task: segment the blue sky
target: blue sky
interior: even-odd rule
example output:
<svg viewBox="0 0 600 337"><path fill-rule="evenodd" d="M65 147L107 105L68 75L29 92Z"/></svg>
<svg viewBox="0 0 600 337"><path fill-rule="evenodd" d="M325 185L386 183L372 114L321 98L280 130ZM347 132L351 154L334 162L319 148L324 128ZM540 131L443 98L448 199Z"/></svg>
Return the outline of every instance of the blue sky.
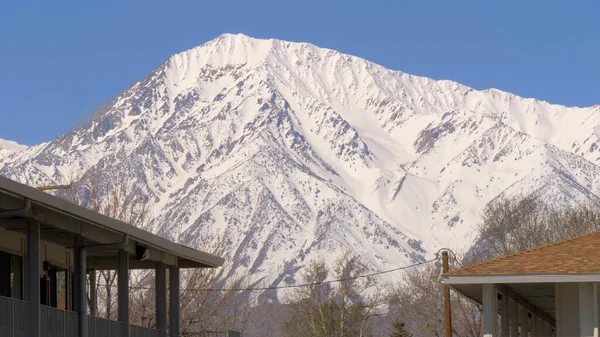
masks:
<svg viewBox="0 0 600 337"><path fill-rule="evenodd" d="M6 1L0 4L0 75L0 137L30 145L50 140L67 131L91 114L95 109L159 66L172 54L194 47L225 33L242 33L255 37L303 41L362 57L396 70L437 79L449 79L480 89L494 87L527 97L533 97L565 105L591 106L600 102L600 2L596 1L364 1L259 1L155 1L151 0L79 1L57 0L53 1Z"/></svg>

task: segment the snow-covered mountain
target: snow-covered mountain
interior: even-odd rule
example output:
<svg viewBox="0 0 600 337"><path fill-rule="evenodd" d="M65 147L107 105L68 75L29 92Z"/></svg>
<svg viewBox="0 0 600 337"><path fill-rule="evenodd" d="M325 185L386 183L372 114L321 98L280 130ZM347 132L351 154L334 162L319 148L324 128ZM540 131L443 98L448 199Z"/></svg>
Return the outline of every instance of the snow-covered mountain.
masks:
<svg viewBox="0 0 600 337"><path fill-rule="evenodd" d="M232 272L251 274L265 285L292 283L299 270L311 259L332 256L347 247L364 258L373 269L387 269L425 259L443 246L465 249L472 244L481 209L497 196L534 193L552 202L567 203L598 198L600 191L600 106L586 108L566 107L520 97L494 89L479 91L451 81L438 81L390 70L366 60L304 43L255 39L242 35L224 35L197 48L172 56L166 63L97 110L88 121L53 141L0 156L0 174L16 180L39 184L59 183L74 177L81 180L96 171L123 177L151 199L154 216L148 229L186 244L201 246L218 236L224 239Z"/></svg>
<svg viewBox="0 0 600 337"><path fill-rule="evenodd" d="M17 152L27 149L27 146L16 143L17 142L1 139L0 140L0 161L4 157Z"/></svg>

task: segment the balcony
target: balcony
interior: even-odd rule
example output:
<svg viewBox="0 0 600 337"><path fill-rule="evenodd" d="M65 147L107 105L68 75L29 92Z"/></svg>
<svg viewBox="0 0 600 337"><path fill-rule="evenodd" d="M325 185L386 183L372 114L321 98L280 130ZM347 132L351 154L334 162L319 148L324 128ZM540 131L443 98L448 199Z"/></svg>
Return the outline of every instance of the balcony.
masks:
<svg viewBox="0 0 600 337"><path fill-rule="evenodd" d="M0 297L0 337L27 337L31 335L29 330L30 324L29 320L31 308L30 302L4 297ZM77 313L41 305L41 337L77 337L79 322ZM121 322L108 320L92 316L88 316L88 337L121 337ZM159 337L159 330L130 325L130 337Z"/></svg>

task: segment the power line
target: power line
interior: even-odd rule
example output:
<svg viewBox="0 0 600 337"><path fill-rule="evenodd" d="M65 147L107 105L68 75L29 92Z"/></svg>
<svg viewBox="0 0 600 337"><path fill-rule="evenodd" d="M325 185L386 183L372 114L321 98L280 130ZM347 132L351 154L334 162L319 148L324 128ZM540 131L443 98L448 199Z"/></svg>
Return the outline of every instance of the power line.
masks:
<svg viewBox="0 0 600 337"><path fill-rule="evenodd" d="M462 268L463 266L459 259L458 259L456 255L451 249L447 248L440 248L436 254L436 258L438 258L439 253L442 251L446 251L452 254L454 261Z"/></svg>
<svg viewBox="0 0 600 337"><path fill-rule="evenodd" d="M360 275L352 277L345 278L333 280L328 280L320 282L316 282L300 284L291 285L275 286L266 287L244 288L223 288L201 289L186 289L192 291L204 291L208 292L215 291L260 291L293 288L313 286L343 282L364 278L375 276L388 273L407 269L432 262L437 261L437 256L436 258L422 262L416 263L411 265L405 266L383 271Z"/></svg>
<svg viewBox="0 0 600 337"><path fill-rule="evenodd" d="M397 271L403 270L430 263L438 260L438 256L441 250L436 253L435 258L405 266L387 270L376 272L350 277L332 280L328 280L320 282L316 282L299 284L278 286L243 288L207 288L203 289L199 288L191 288L181 289L181 291L213 292L243 292L260 291L295 288L315 286L349 281L364 278L380 275ZM129 289L136 289L149 290L154 289L149 287L135 286L130 286ZM111 287L118 287L115 285L111 285Z"/></svg>

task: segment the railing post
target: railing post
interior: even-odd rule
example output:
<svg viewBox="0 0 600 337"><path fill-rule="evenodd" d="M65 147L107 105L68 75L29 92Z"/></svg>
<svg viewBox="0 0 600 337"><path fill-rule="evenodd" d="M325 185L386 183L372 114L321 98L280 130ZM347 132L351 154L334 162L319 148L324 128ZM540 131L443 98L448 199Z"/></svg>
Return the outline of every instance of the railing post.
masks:
<svg viewBox="0 0 600 337"><path fill-rule="evenodd" d="M81 236L78 235L75 239L75 275L74 279L75 283L74 296L75 311L78 312L78 319L79 325L78 337L87 337L87 287L86 282L87 278L86 269L86 262L87 256L85 248L85 239Z"/></svg>
<svg viewBox="0 0 600 337"><path fill-rule="evenodd" d="M97 291L96 287L97 285L96 274L96 270L92 268L89 272L90 294L89 293L90 301L90 316L97 316Z"/></svg>
<svg viewBox="0 0 600 337"><path fill-rule="evenodd" d="M119 259L118 272L118 319L121 323L121 337L130 337L130 328L129 324L130 320L129 307L129 256L127 251L123 250L119 250L118 255Z"/></svg>
<svg viewBox="0 0 600 337"><path fill-rule="evenodd" d="M155 302L156 306L156 323L159 334L160 337L167 337L167 307L166 299L167 301L166 276L166 265L162 262L158 262L156 268L155 272L156 292L156 298Z"/></svg>
<svg viewBox="0 0 600 337"><path fill-rule="evenodd" d="M10 322L11 326L11 332L10 330L11 336L15 336L15 312L14 314L15 308L15 301L10 301L11 309L11 318Z"/></svg>
<svg viewBox="0 0 600 337"><path fill-rule="evenodd" d="M27 241L27 290L28 298L31 310L29 319L31 323L30 326L30 336L35 337L39 337L40 335L41 316L40 309L41 298L40 281L40 228L39 223L32 220L28 220Z"/></svg>
<svg viewBox="0 0 600 337"><path fill-rule="evenodd" d="M179 337L180 333L180 271L178 266L170 266L169 271L169 286L170 290L169 295L170 317L170 337Z"/></svg>

